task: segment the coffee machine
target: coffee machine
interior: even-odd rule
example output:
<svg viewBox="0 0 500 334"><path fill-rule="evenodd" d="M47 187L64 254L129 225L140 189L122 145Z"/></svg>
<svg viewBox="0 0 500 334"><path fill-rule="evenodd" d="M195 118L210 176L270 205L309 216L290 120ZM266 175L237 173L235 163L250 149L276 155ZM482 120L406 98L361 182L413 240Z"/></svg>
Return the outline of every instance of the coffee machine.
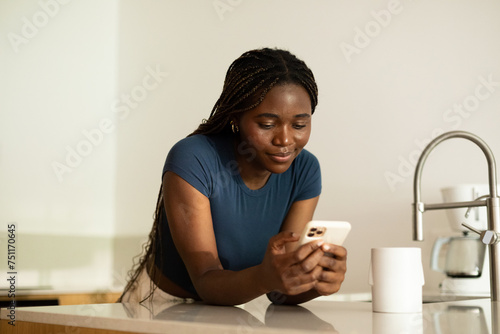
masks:
<svg viewBox="0 0 500 334"><path fill-rule="evenodd" d="M440 284L440 291L444 294L448 294L468 296L490 296L490 282L488 253L485 245L480 241L478 236L461 224L466 223L480 230L487 230L487 214L485 206L470 208L448 209L446 212L449 225L453 232L453 236L437 238L434 244L431 257L431 269L443 273L447 276ZM464 184L441 189L444 202L461 202L472 201L482 196L489 194L488 184Z"/></svg>

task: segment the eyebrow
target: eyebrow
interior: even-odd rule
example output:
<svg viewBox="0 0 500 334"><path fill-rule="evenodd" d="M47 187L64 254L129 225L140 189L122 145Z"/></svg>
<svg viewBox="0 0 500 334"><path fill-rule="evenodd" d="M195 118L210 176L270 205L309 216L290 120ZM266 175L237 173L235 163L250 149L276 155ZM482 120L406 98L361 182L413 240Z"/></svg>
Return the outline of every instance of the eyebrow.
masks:
<svg viewBox="0 0 500 334"><path fill-rule="evenodd" d="M270 113L263 113L258 115L257 114L256 118L278 118L280 117L276 114ZM311 116L311 115L307 113L304 113L300 114L294 115L294 118L310 118Z"/></svg>

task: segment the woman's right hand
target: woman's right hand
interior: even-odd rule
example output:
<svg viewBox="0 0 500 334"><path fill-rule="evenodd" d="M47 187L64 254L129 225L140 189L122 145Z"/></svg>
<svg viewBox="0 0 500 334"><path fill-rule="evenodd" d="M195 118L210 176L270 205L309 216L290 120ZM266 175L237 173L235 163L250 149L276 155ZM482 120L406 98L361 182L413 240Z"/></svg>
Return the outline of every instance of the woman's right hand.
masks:
<svg viewBox="0 0 500 334"><path fill-rule="evenodd" d="M286 252L285 248L285 244L298 241L299 238L297 234L290 232L281 232L270 239L264 259L261 265L263 272L263 284L269 292L276 291L286 295L296 295L310 290L314 288L322 272L322 268L319 263L323 256L324 252L321 247L324 241L320 240L311 242L301 246L296 250L292 252Z"/></svg>

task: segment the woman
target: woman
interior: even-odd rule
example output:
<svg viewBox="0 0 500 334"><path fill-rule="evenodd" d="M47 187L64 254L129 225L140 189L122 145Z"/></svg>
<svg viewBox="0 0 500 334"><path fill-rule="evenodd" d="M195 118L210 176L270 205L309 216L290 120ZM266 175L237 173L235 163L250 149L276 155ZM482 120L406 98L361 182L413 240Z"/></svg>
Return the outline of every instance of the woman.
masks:
<svg viewBox="0 0 500 334"><path fill-rule="evenodd" d="M346 271L346 250L342 247L320 242L312 242L295 249L300 234L306 223L312 219L321 190L321 177L318 160L304 148L310 138L312 115L317 104L317 88L313 74L305 63L287 51L266 48L247 52L234 61L227 72L223 90L210 115L191 135L174 145L167 157L153 226L146 250L119 301L165 300L172 296L200 300L213 304L226 305L242 304L266 293L274 303L298 304L321 295L327 295L338 292Z"/></svg>

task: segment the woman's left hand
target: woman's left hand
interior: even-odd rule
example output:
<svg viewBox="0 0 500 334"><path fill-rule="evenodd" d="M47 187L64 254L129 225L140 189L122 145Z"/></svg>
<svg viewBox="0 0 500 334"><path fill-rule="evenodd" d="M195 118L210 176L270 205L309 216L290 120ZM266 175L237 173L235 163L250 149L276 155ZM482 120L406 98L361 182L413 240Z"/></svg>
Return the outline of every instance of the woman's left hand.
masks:
<svg viewBox="0 0 500 334"><path fill-rule="evenodd" d="M344 279L347 268L346 262L347 258L347 251L344 247L331 244L324 244L322 247L325 254L320 261L319 264L323 269L315 286L315 290L321 295L329 295L338 292Z"/></svg>

